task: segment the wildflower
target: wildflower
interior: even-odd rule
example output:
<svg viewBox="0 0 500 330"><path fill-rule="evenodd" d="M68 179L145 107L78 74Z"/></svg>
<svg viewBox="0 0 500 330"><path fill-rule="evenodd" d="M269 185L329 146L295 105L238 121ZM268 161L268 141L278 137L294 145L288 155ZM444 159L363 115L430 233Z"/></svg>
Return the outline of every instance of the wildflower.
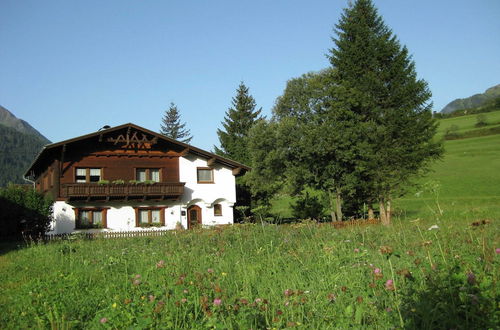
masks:
<svg viewBox="0 0 500 330"><path fill-rule="evenodd" d="M385 286L386 290L393 291L395 290L394 283L392 279L390 279L386 281Z"/></svg>
<svg viewBox="0 0 500 330"><path fill-rule="evenodd" d="M474 273L470 272L468 273L467 274L467 282L471 285L477 284L476 283L476 277Z"/></svg>
<svg viewBox="0 0 500 330"><path fill-rule="evenodd" d="M374 274L375 279L381 279L383 276L382 272L380 268L375 268L373 272Z"/></svg>
<svg viewBox="0 0 500 330"><path fill-rule="evenodd" d="M294 292L292 290L288 289L287 288L284 292L285 297L288 297L294 294Z"/></svg>
<svg viewBox="0 0 500 330"><path fill-rule="evenodd" d="M261 298L256 298L255 301L255 303L259 303L263 301L262 300Z"/></svg>
<svg viewBox="0 0 500 330"><path fill-rule="evenodd" d="M141 281L137 279L133 281L133 285L136 286L140 285L141 283Z"/></svg>
<svg viewBox="0 0 500 330"><path fill-rule="evenodd" d="M183 292L185 294L187 294L189 291L186 289L184 289Z"/></svg>
<svg viewBox="0 0 500 330"><path fill-rule="evenodd" d="M115 304L114 302L112 305L112 308L116 308L117 306L116 302Z"/></svg>
<svg viewBox="0 0 500 330"><path fill-rule="evenodd" d="M220 306L222 304L222 300L219 298L215 298L213 301L213 305L216 306Z"/></svg>
<svg viewBox="0 0 500 330"><path fill-rule="evenodd" d="M500 254L500 248L496 248L495 250L496 254Z"/></svg>
<svg viewBox="0 0 500 330"><path fill-rule="evenodd" d="M141 275L140 274L136 274L134 277L134 279L138 279L137 280L141 278Z"/></svg>
<svg viewBox="0 0 500 330"><path fill-rule="evenodd" d="M165 262L164 260L160 260L160 261L156 263L156 267L158 268L162 268L165 267Z"/></svg>
<svg viewBox="0 0 500 330"><path fill-rule="evenodd" d="M105 317L104 317L100 319L100 323L104 323L103 324L107 322L109 320Z"/></svg>
<svg viewBox="0 0 500 330"><path fill-rule="evenodd" d="M187 299L186 298L182 298L181 301L183 303L187 302Z"/></svg>
<svg viewBox="0 0 500 330"><path fill-rule="evenodd" d="M359 248L355 248L354 251L355 253L359 253L360 251L360 249Z"/></svg>
<svg viewBox="0 0 500 330"><path fill-rule="evenodd" d="M440 228L436 225L432 225L432 226L428 228L428 231L436 229L438 229Z"/></svg>
<svg viewBox="0 0 500 330"><path fill-rule="evenodd" d="M281 310L277 310L276 313L278 315L282 315L283 313Z"/></svg>
<svg viewBox="0 0 500 330"><path fill-rule="evenodd" d="M406 253L411 256L414 256L415 255L414 251L410 250L409 249Z"/></svg>
<svg viewBox="0 0 500 330"><path fill-rule="evenodd" d="M208 271L207 272L211 274L212 273L214 273L214 270L210 268L206 270Z"/></svg>
<svg viewBox="0 0 500 330"><path fill-rule="evenodd" d="M155 296L153 295L149 295L148 298L150 302L153 302L155 300Z"/></svg>
<svg viewBox="0 0 500 330"><path fill-rule="evenodd" d="M393 253L393 251L392 247L388 246L381 246L380 248L380 252L383 254L389 254L389 255Z"/></svg>
<svg viewBox="0 0 500 330"><path fill-rule="evenodd" d="M222 272L221 275L223 276L227 276L227 273L226 272Z"/></svg>

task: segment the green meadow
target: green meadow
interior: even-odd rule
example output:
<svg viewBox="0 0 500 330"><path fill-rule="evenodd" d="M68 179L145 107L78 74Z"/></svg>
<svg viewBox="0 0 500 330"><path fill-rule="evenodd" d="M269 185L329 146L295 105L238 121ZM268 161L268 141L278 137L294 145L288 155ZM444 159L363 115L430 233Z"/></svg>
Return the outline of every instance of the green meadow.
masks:
<svg viewBox="0 0 500 330"><path fill-rule="evenodd" d="M435 164L433 172L421 180L422 185L404 197L395 201L394 224L388 227L378 225L358 226L336 229L329 223L318 224L306 221L290 225L252 224L172 232L160 237L148 237L88 240L79 238L48 243L11 244L1 243L0 249L0 328L103 329L140 328L191 329L275 329L292 328L315 329L375 328L428 329L494 329L500 326L500 184L500 134L445 141L446 154L443 160ZM440 133L452 122L465 131L474 129L476 115L442 120ZM283 197L275 203L275 213L289 212L289 198ZM487 114L492 120L500 112Z"/></svg>

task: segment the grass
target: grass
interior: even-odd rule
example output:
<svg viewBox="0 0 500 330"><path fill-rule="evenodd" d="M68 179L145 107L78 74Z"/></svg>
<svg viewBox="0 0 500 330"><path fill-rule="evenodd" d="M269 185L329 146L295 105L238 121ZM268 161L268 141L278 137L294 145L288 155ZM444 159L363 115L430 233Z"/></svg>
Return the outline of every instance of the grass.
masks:
<svg viewBox="0 0 500 330"><path fill-rule="evenodd" d="M0 244L0 328L190 328L246 329L269 328L424 328L497 328L500 323L500 237L500 184L500 134L445 142L446 154L443 161L435 164L433 172L421 181L422 187L395 201L395 221L391 227L371 226L338 230L327 224L319 225L307 222L291 225L236 225L231 227L173 232L163 237L122 239L77 240L24 246ZM283 196L275 200L274 207L277 214L288 217L290 198ZM475 115L443 120L442 127L459 118L465 131L475 124Z"/></svg>
<svg viewBox="0 0 500 330"><path fill-rule="evenodd" d="M481 115L486 117L486 121L488 125L483 127L474 127L477 122L477 118L478 114L469 115L439 120L440 125L437 134L437 138L442 138L447 130L454 125L458 127L457 133L462 134L466 132L477 131L491 128L500 126L500 111L494 111L496 112L482 113Z"/></svg>
<svg viewBox="0 0 500 330"><path fill-rule="evenodd" d="M3 280L0 286L0 328L150 328L215 328L230 329L303 327L308 328L332 328L361 327L386 328L492 328L499 324L498 291L500 261L498 233L500 229L497 220L475 225L456 218L456 222L431 222L422 220L406 224L399 220L391 227L372 226L337 230L331 226L308 223L278 226L244 225L206 230L174 232L163 237L148 238L63 241L49 244L32 244L28 247L11 251L0 257L0 275ZM427 230L436 223L440 229Z"/></svg>

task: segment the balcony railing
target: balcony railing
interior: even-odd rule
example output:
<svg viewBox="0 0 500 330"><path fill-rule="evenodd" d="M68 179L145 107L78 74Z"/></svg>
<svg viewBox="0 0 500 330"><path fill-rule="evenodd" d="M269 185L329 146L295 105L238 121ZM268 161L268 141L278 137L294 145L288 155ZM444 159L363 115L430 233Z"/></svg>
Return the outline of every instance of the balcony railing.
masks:
<svg viewBox="0 0 500 330"><path fill-rule="evenodd" d="M145 198L158 197L162 198L167 197L178 197L182 195L184 191L184 183L169 183L157 182L159 183L147 184L140 183L136 184L111 184L101 185L94 183L83 183L63 184L61 188L61 197L68 199L79 199L83 198L92 199L115 199L138 198Z"/></svg>

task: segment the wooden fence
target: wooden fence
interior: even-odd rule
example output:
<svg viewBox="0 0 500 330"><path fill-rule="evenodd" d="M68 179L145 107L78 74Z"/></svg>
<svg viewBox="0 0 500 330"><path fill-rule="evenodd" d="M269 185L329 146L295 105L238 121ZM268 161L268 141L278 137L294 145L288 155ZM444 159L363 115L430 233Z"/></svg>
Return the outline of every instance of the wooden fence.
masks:
<svg viewBox="0 0 500 330"><path fill-rule="evenodd" d="M162 229L164 230L134 231L128 231L106 232L82 232L78 233L56 234L46 234L44 238L45 241L63 240L80 239L89 239L112 238L118 238L141 237L153 237L162 236L169 232L172 233L172 230Z"/></svg>

